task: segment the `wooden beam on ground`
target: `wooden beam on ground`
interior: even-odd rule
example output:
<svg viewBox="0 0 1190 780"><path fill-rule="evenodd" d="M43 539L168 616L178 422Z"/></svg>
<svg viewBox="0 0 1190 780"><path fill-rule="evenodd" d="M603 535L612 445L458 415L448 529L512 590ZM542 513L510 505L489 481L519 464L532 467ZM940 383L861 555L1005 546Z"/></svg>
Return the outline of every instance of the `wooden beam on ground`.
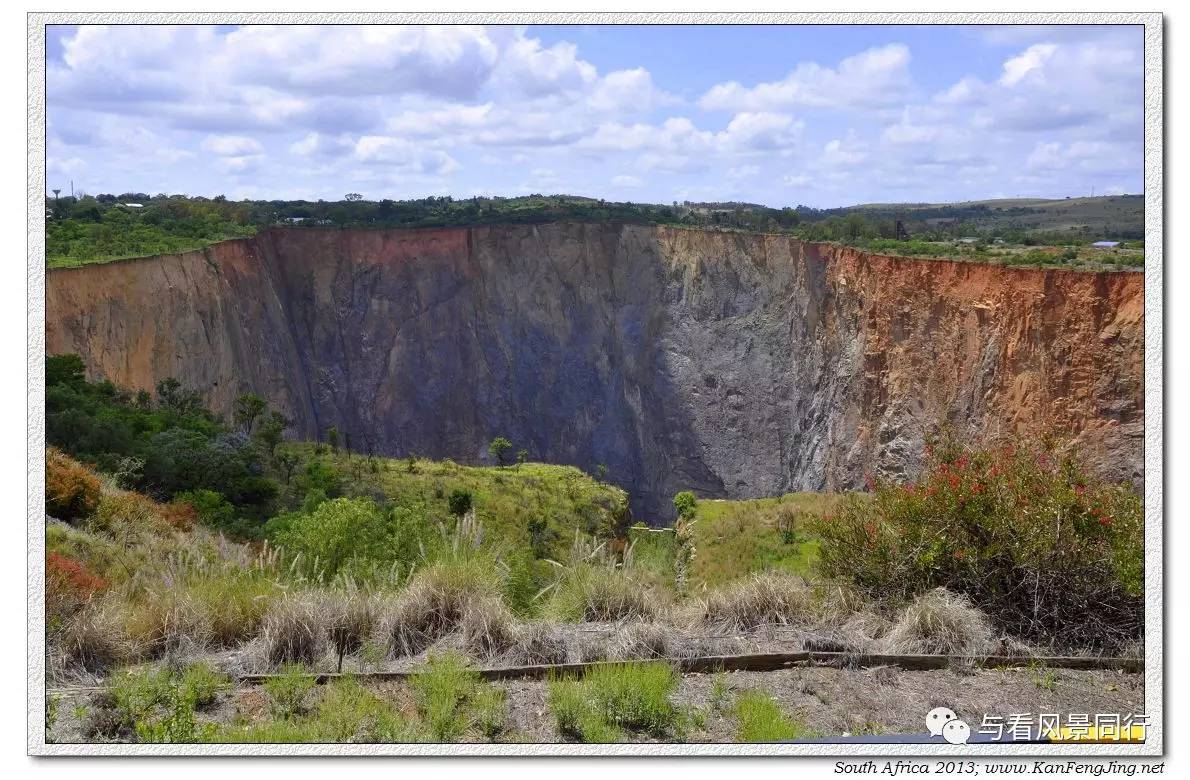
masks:
<svg viewBox="0 0 1190 780"><path fill-rule="evenodd" d="M1108 657L1069 657L905 655L865 654L802 651L790 653L767 653L727 656L708 656L678 659L656 659L670 662L684 673L712 673L722 671L774 671L801 666L830 666L842 668L893 666L908 670L934 670L971 667L980 668L1023 667L1056 668L1079 670L1118 670L1130 673L1143 673L1144 659ZM634 661L606 661L485 668L475 670L486 680L518 679L537 679L553 676L579 675L594 667L623 665ZM339 677L353 676L359 679L378 681L406 679L416 672L409 671L365 673L315 673L316 682L322 684ZM250 674L239 677L241 682L256 684L277 676L273 674Z"/></svg>

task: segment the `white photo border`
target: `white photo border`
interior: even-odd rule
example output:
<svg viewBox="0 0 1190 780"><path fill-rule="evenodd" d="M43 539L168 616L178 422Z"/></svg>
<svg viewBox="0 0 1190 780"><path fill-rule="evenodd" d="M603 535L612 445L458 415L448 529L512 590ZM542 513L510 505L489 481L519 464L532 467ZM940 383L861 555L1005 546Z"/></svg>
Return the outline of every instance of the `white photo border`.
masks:
<svg viewBox="0 0 1190 780"><path fill-rule="evenodd" d="M28 754L56 756L118 755L123 756L681 756L1019 756L1090 758L1102 756L1155 756L1164 755L1164 463L1163 150L1164 146L1163 101L1164 73L1163 18L1160 13L1067 12L1063 13L708 13L455 13L104 13L29 13L28 18L28 343L28 478L27 482L28 684ZM1145 115L1144 443L1145 451L1145 654L1144 699L1149 731L1144 744L936 744L649 744L591 745L556 743L522 744L333 744L173 745L50 743L45 742L44 483L45 230L44 221L46 87L45 82L45 29L48 24L114 24L755 24L980 25L1139 25L1144 27Z"/></svg>

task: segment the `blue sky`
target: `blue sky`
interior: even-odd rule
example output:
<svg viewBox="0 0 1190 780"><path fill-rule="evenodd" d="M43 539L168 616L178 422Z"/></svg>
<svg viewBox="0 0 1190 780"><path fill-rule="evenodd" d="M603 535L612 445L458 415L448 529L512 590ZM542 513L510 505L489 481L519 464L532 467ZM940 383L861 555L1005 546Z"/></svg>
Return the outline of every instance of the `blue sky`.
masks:
<svg viewBox="0 0 1190 780"><path fill-rule="evenodd" d="M337 199L356 191L368 198L566 193L632 201L736 200L782 205L837 206L868 202L925 201L1142 192L1143 177L1143 35L1141 27L762 26L324 27L126 26L51 27L47 44L47 186L93 193L135 191L269 198Z"/></svg>

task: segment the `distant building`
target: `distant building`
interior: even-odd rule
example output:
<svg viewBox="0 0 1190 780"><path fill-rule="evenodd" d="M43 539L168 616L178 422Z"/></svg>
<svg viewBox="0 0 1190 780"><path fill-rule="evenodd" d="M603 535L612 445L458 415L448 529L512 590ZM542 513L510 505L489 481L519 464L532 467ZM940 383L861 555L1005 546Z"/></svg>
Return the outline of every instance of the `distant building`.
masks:
<svg viewBox="0 0 1190 780"><path fill-rule="evenodd" d="M1120 242L1116 241L1099 241L1092 243L1091 247L1100 248L1116 248L1120 246Z"/></svg>
<svg viewBox="0 0 1190 780"><path fill-rule="evenodd" d="M964 237L956 240L956 243L963 244L974 244L978 243L979 239L975 237Z"/></svg>
<svg viewBox="0 0 1190 780"><path fill-rule="evenodd" d="M143 208L143 204L137 203L124 203L122 202L117 204L118 205L127 208L131 208L136 209Z"/></svg>

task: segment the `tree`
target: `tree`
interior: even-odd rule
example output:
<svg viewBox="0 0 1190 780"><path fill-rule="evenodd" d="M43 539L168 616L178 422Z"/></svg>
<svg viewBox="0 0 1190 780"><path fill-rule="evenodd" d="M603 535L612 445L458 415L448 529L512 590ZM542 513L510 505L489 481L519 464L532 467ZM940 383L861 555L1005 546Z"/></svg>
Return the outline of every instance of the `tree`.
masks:
<svg viewBox="0 0 1190 780"><path fill-rule="evenodd" d="M520 449L517 454L517 460L518 464L523 464L527 461L528 455L528 451L525 449Z"/></svg>
<svg viewBox="0 0 1190 780"><path fill-rule="evenodd" d="M352 559L371 560L383 560L387 553L386 548L390 535L390 525L387 518L370 499L338 498L321 503L312 512L292 518L284 531L278 534L277 542L291 551L301 553L310 561L317 560L324 578L331 578Z"/></svg>
<svg viewBox="0 0 1190 780"><path fill-rule="evenodd" d="M503 437L496 437L490 444L488 449L489 455L495 459L500 466L505 465L505 455L512 447L512 443L507 439Z"/></svg>
<svg viewBox="0 0 1190 780"><path fill-rule="evenodd" d="M265 454L271 456L282 439L284 430L289 427L290 421L281 413L274 410L262 421L255 435L257 440Z"/></svg>
<svg viewBox="0 0 1190 780"><path fill-rule="evenodd" d="M605 464L601 463L597 464L596 471L596 476L598 480L602 482L606 479L607 473L607 468Z"/></svg>
<svg viewBox="0 0 1190 780"><path fill-rule="evenodd" d="M452 514L460 517L466 514L472 507L473 501L471 492L464 489L456 489L449 495L448 502L449 509Z"/></svg>
<svg viewBox="0 0 1190 780"><path fill-rule="evenodd" d="M356 193L347 193L345 196L345 200L349 202L355 202L362 201L363 197L360 193Z"/></svg>
<svg viewBox="0 0 1190 780"><path fill-rule="evenodd" d="M695 515L697 504L696 496L690 491L682 491L675 495L673 500L673 504L678 514L680 520L688 521L693 519Z"/></svg>
<svg viewBox="0 0 1190 780"><path fill-rule="evenodd" d="M253 393L248 393L238 397L234 402L233 419L245 435L251 434L256 420L266 409L268 403L260 396Z"/></svg>
<svg viewBox="0 0 1190 780"><path fill-rule="evenodd" d="M339 444L340 437L339 430L334 425L326 431L326 441L332 451L337 451Z"/></svg>

